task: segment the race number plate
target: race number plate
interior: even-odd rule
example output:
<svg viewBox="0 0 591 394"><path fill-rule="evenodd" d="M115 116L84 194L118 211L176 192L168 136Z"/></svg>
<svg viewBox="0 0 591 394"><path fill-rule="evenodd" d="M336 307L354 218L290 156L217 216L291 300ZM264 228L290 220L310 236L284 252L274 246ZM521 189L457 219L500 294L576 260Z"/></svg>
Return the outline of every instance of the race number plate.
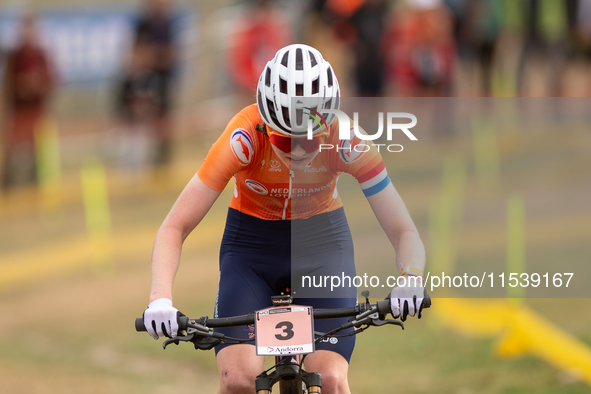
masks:
<svg viewBox="0 0 591 394"><path fill-rule="evenodd" d="M256 332L256 341L257 355L288 355L313 353L315 349L314 345L312 307L291 305L286 307L273 307L256 312L255 326Z"/></svg>

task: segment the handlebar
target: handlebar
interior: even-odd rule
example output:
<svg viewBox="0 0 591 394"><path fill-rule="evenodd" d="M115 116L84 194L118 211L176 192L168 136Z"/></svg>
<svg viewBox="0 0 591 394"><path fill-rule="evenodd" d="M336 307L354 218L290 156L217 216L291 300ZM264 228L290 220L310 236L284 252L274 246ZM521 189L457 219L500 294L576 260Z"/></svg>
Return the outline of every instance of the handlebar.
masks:
<svg viewBox="0 0 591 394"><path fill-rule="evenodd" d="M314 319L330 319L355 316L368 310L375 306L379 315L386 315L391 312L389 299L376 301L376 304L361 303L353 307L345 308L323 309L313 309L313 315ZM246 315L224 318L213 318L203 317L197 321L198 323L209 328L215 328L244 326L254 324L255 320L255 313L250 313ZM184 331L187 329L190 319L185 316L178 316L179 330ZM137 332L146 331L143 317L138 317L135 321L135 327ZM423 309L431 307L431 300L428 294L425 293L422 304Z"/></svg>

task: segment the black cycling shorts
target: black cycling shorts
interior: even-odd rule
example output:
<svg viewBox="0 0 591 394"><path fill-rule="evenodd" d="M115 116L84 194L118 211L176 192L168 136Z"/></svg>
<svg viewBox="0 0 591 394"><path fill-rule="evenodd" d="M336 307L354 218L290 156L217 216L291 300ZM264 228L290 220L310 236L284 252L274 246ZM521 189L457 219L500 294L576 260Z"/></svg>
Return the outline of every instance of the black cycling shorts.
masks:
<svg viewBox="0 0 591 394"><path fill-rule="evenodd" d="M297 276L294 280L296 290L300 281L299 274L306 274L319 276L344 274L354 278L355 272L352 238L343 208L306 219L299 219L288 221L269 221L250 216L230 208L220 251L220 280L214 315L219 318L246 314L272 306L271 297L292 288L292 276ZM329 288L313 289L305 295L318 293L319 297L298 297L298 289L292 295L294 304L311 306L315 308L341 308L354 306L357 301L355 288L339 292L331 292ZM340 354L349 362L355 343L355 336L326 339L316 345L316 350L328 350ZM315 320L314 331L327 332L347 322L348 318ZM253 336L254 326L215 329L233 338L248 338ZM339 332L339 336L352 332L353 328ZM216 346L216 354L223 348L230 345Z"/></svg>

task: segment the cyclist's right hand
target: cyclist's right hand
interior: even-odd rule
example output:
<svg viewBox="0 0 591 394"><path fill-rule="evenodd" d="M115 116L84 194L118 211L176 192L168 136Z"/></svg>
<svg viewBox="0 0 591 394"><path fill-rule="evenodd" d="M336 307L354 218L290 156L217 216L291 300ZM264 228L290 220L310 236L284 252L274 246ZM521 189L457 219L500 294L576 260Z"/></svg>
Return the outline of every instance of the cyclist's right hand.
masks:
<svg viewBox="0 0 591 394"><path fill-rule="evenodd" d="M180 312L172 306L172 300L165 298L160 298L151 302L148 307L144 312L144 325L147 331L154 339L158 339L159 336L176 337L178 332L178 324L177 319Z"/></svg>

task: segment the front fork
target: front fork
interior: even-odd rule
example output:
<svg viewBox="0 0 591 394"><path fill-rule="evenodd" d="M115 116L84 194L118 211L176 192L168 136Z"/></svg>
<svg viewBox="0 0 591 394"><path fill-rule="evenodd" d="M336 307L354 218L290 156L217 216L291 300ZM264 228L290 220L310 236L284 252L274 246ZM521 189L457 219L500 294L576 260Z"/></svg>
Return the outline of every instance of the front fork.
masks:
<svg viewBox="0 0 591 394"><path fill-rule="evenodd" d="M256 394L270 394L272 386L279 381L280 385L280 394L301 394L301 381L305 384L308 394L321 394L322 378L320 374L315 372L307 372L301 369L298 360L298 356L279 357L275 358L277 366L273 372L269 374L264 372L257 376L255 382ZM289 363L280 363L287 358L291 359Z"/></svg>

